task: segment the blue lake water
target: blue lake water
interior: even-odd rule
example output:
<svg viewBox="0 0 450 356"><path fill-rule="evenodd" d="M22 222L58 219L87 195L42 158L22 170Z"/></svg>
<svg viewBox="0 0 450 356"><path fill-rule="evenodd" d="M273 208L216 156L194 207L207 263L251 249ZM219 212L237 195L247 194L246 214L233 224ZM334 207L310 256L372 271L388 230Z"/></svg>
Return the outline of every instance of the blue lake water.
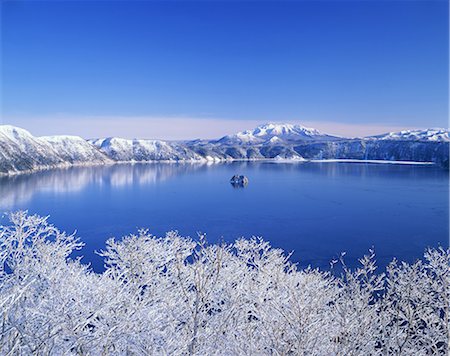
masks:
<svg viewBox="0 0 450 356"><path fill-rule="evenodd" d="M292 258L302 266L310 265L327 269L330 261L345 250L348 266L356 266L358 258L374 245L379 265L384 266L394 257L411 262L422 256L426 247L448 246L449 220L449 173L439 167L383 164L234 162L227 164L200 165L192 164L152 164L118 165L102 167L84 167L44 171L33 174L0 178L0 210L4 212L20 209L28 209L30 213L50 215L50 221L63 230L76 233L86 245L82 251L83 261L91 263L95 270L102 271L102 259L93 252L102 248L106 239L113 236L119 238L145 226L158 237L170 230L178 230L181 235L196 237L198 232L206 233L210 242L231 241L240 237L260 236L286 251L294 251ZM244 174L251 180L246 188L233 188L228 182L233 174Z"/></svg>

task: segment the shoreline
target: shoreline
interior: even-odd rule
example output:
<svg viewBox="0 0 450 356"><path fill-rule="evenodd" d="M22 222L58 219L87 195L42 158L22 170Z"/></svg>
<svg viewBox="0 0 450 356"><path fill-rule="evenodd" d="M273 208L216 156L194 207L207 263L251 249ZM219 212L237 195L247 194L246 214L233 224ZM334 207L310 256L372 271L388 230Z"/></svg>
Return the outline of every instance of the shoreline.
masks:
<svg viewBox="0 0 450 356"><path fill-rule="evenodd" d="M369 160L347 159L329 159L327 160L311 160L311 162L318 163L359 163L380 164L389 164L410 165L436 165L436 163L435 162L431 162L409 161L405 161L383 160Z"/></svg>
<svg viewBox="0 0 450 356"><path fill-rule="evenodd" d="M26 174L31 174L54 169L65 169L81 167L91 167L110 166L118 164L173 164L205 164L209 165L218 164L238 162L255 162L280 163L297 163L301 164L306 163L344 163L367 164L380 164L403 165L426 166L436 166L436 162L405 161L383 160L342 159L296 159L264 158L262 159L240 159L188 160L164 160L142 161L117 161L92 163L88 162L71 164L67 163L51 166L43 166L28 170L8 172L7 173L1 172L0 177L11 177Z"/></svg>

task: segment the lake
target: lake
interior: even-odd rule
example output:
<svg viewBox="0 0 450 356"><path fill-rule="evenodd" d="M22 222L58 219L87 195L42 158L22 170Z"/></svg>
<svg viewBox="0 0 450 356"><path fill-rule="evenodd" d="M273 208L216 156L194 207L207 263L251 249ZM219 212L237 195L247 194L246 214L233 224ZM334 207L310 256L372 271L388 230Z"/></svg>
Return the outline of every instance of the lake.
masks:
<svg viewBox="0 0 450 356"><path fill-rule="evenodd" d="M105 239L113 236L119 238L145 227L154 235L161 236L167 231L176 230L182 235L196 238L198 232L206 233L209 242L228 241L241 237L261 236L274 246L293 252L292 259L303 267L308 265L327 269L331 260L344 252L347 265L355 267L359 258L374 246L379 266L384 266L394 258L411 262L422 256L426 247L448 246L449 220L449 173L440 167L405 165L353 163L312 163L234 162L223 164L122 164L98 167L80 167L43 171L31 174L0 178L0 210L4 212L21 209L42 215L50 215L50 221L60 229L76 233L86 245L82 251L83 261L91 263L95 271L103 270L102 259L93 252L104 248ZM251 182L244 188L235 188L228 182L234 174L245 174Z"/></svg>

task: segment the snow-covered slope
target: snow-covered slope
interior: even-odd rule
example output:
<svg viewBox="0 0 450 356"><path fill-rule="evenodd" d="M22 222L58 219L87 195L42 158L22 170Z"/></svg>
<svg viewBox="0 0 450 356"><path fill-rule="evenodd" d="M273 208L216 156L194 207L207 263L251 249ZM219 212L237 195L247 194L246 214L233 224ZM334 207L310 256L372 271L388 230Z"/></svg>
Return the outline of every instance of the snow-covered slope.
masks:
<svg viewBox="0 0 450 356"><path fill-rule="evenodd" d="M273 143L287 142L306 141L321 141L336 140L340 137L322 133L315 129L304 127L300 125L268 123L257 127L253 130L248 130L240 132L236 134L225 136L216 142L230 145L235 144L250 144Z"/></svg>
<svg viewBox="0 0 450 356"><path fill-rule="evenodd" d="M64 163L57 154L50 144L32 136L28 131L8 125L0 126L0 173L8 173L31 170L45 166L53 166Z"/></svg>
<svg viewBox="0 0 450 356"><path fill-rule="evenodd" d="M309 129L299 125L283 124L265 124L254 129L227 136L217 140L201 140L177 142L171 142L156 140L130 140L116 137L85 141L82 137L65 136L34 137L28 131L8 125L0 126L0 174L30 171L46 168L75 165L102 164L118 162L179 161L212 161L262 159L353 159L427 161L432 161L448 168L449 156L449 138L448 131L440 129L405 131L358 139L352 139L324 134L314 129Z"/></svg>
<svg viewBox="0 0 450 356"><path fill-rule="evenodd" d="M60 158L66 162L73 163L84 163L88 162L97 163L107 163L111 161L108 157L97 149L93 144L78 136L46 136L44 137L40 137L39 140L46 142L55 150Z"/></svg>
<svg viewBox="0 0 450 356"><path fill-rule="evenodd" d="M38 137L34 137L27 131L23 129L8 125L2 125L0 128L0 173L10 173L28 171L33 171L38 169L70 165L75 164L98 164L112 162L110 159L100 152L91 144L82 138L70 136Z"/></svg>
<svg viewBox="0 0 450 356"><path fill-rule="evenodd" d="M441 129L427 129L423 130L406 130L398 132L392 132L382 135L372 136L372 138L384 140L388 140L425 141L450 141L449 136L449 130Z"/></svg>
<svg viewBox="0 0 450 356"><path fill-rule="evenodd" d="M168 142L157 140L139 140L137 139L131 140L119 138L109 138L94 140L91 142L103 153L115 161L150 161L167 160L171 161L186 160L202 160L203 157L197 154L180 143Z"/></svg>

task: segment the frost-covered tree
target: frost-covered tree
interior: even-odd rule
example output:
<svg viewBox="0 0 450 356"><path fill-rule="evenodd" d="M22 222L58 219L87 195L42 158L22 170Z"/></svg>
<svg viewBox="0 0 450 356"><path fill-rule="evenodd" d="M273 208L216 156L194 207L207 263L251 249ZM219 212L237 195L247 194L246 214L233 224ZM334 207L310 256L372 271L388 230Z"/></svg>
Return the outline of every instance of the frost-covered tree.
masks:
<svg viewBox="0 0 450 356"><path fill-rule="evenodd" d="M299 270L281 250L272 248L269 243L258 238L241 239L232 244L208 244L203 235L196 240L179 236L176 232L170 232L160 239L143 230L119 240L109 239L100 254L105 260L105 273L97 274L79 260L71 258L72 252L83 246L74 235L67 235L48 223L47 218L17 212L9 215L10 224L0 227L0 355L323 355L444 355L448 353L450 284L450 253L441 248L426 250L424 260L411 264L394 261L382 272L377 271L373 252L362 258L360 268L350 271L342 261L342 274L312 268Z"/></svg>

